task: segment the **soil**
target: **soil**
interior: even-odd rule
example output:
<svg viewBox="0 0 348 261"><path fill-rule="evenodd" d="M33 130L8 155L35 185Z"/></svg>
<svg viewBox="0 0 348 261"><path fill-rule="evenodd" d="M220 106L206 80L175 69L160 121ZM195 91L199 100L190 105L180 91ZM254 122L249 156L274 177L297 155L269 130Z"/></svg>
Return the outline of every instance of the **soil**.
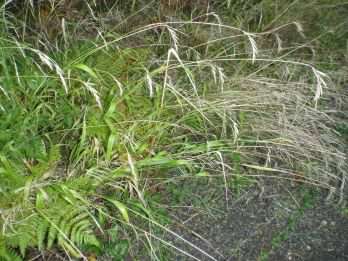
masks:
<svg viewBox="0 0 348 261"><path fill-rule="evenodd" d="M259 186L252 186L240 192L238 196L232 193L228 199L228 207L224 198L218 198L212 199L211 195L216 193L213 189L209 190L209 185L202 190L193 192L199 199L210 198L210 202L205 202L205 208L193 204L192 199L183 202L182 207L177 207L169 210L170 215L177 221L171 229L211 256L210 258L180 240L168 235L168 239L175 245L200 260L217 260L226 261L243 260L278 261L282 260L331 261L339 261L348 260L348 216L343 207L337 207L334 202L327 202L325 192L303 187L289 188L289 184L263 184L261 191ZM194 258L176 253L172 260L194 260ZM220 190L221 195L225 194Z"/></svg>

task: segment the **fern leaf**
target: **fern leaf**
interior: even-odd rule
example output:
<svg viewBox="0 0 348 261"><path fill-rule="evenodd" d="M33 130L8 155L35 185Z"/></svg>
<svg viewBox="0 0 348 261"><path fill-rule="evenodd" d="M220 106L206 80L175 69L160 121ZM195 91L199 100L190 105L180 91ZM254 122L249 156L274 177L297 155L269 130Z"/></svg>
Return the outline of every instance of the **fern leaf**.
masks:
<svg viewBox="0 0 348 261"><path fill-rule="evenodd" d="M19 237L19 248L20 252L23 257L25 256L26 249L31 245L32 241L32 234L31 236L28 232L26 233L22 233Z"/></svg>
<svg viewBox="0 0 348 261"><path fill-rule="evenodd" d="M0 246L0 261L23 261L23 259L14 251L7 248L3 246Z"/></svg>
<svg viewBox="0 0 348 261"><path fill-rule="evenodd" d="M61 243L61 247L63 248L69 253L75 257L79 258L80 257L81 257L80 253L76 250L74 246L73 246L69 243L66 241L62 241Z"/></svg>
<svg viewBox="0 0 348 261"><path fill-rule="evenodd" d="M83 245L87 245L94 246L98 248L102 247L101 246L100 242L99 241L95 235L93 234L83 234L83 238L82 239Z"/></svg>
<svg viewBox="0 0 348 261"><path fill-rule="evenodd" d="M46 217L45 217L47 221L49 224L49 228L47 238L47 248L50 249L51 249L56 239L58 234L57 226L59 223L60 218L61 220L61 216L58 216L58 219L57 217L55 221L53 218L53 220Z"/></svg>
<svg viewBox="0 0 348 261"><path fill-rule="evenodd" d="M82 245L83 243L83 233L87 233L91 231L90 230L91 224L89 220L83 220L74 226L71 232L71 240L79 245Z"/></svg>
<svg viewBox="0 0 348 261"><path fill-rule="evenodd" d="M88 214L85 212L81 213L81 210L79 209L75 209L69 213L62 219L60 225L59 223L60 231L58 235L58 244L61 244L61 242L66 241L66 238L71 238L70 233L73 227L76 223L81 220L88 219Z"/></svg>
<svg viewBox="0 0 348 261"><path fill-rule="evenodd" d="M37 242L38 248L39 250L43 250L45 246L45 243L46 237L48 233L49 227L49 223L44 219L40 219L41 222L38 224L37 229Z"/></svg>

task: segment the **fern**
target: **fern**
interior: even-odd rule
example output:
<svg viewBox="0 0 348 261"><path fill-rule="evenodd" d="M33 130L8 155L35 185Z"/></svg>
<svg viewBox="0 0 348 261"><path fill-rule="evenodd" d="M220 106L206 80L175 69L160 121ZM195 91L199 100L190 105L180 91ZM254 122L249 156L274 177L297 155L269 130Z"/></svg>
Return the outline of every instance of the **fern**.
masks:
<svg viewBox="0 0 348 261"><path fill-rule="evenodd" d="M0 235L0 261L22 261L22 259L16 252L9 248L5 246L5 238Z"/></svg>
<svg viewBox="0 0 348 261"><path fill-rule="evenodd" d="M4 250L0 250L0 261L22 261L23 259L14 251L10 249L2 249Z"/></svg>
<svg viewBox="0 0 348 261"><path fill-rule="evenodd" d="M2 180L0 184L0 208L8 209L9 217L17 222L12 223L7 219L0 216L0 226L5 228L0 236L0 258L4 260L21 260L20 256L16 253L17 249L21 256L25 257L28 248L37 248L41 250L49 249L57 246L72 255L78 257L81 255L79 248L85 245L91 245L99 247L99 243L94 233L94 226L87 207L83 205L84 198L89 196L95 189L92 185L92 181L88 178L79 177L74 179L63 181L58 184L53 184L46 187L41 187L36 190L35 185L47 178L45 173L54 168L60 158L60 153L57 146L51 146L44 154L42 160L39 159L37 164L33 166L26 166L29 173L25 173L25 168L18 168L15 162L0 152L0 176ZM84 188L82 195L78 191L79 188Z"/></svg>
<svg viewBox="0 0 348 261"><path fill-rule="evenodd" d="M47 234L48 229L49 231L49 227L50 227L48 222L40 222L37 227L37 234L36 232L37 240L37 246L40 251L44 250L45 246L45 242Z"/></svg>
<svg viewBox="0 0 348 261"><path fill-rule="evenodd" d="M18 249L22 257L25 257L26 250L31 247L36 247L40 250L50 249L55 246L57 246L63 249L73 256L80 257L81 255L79 248L87 245L99 248L100 246L98 239L94 234L94 225L86 207L77 207L70 204L63 200L58 200L55 206L44 209L37 209L33 211L32 215L28 216L21 221L19 225L13 227L14 232L3 235L3 246L0 250L0 257L6 260L19 260L13 258L14 252L7 249Z"/></svg>
<svg viewBox="0 0 348 261"><path fill-rule="evenodd" d="M97 247L99 246L99 242L94 234L92 222L86 208L79 208L71 205L63 211L59 212L51 211L41 212L40 228L37 233L37 245L41 247L50 249L55 244L67 250L71 254L75 256L80 256L78 247L85 245L93 245Z"/></svg>

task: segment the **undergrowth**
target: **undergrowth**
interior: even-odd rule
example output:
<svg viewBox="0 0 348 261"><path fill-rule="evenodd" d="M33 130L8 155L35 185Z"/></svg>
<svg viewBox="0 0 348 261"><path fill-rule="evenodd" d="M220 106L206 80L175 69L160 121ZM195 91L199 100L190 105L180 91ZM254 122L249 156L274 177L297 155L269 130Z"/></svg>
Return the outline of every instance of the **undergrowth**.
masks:
<svg viewBox="0 0 348 261"><path fill-rule="evenodd" d="M136 12L138 4L120 3L105 11L94 1L79 1L87 18L80 18L79 23L60 13L63 7L56 1L48 1L44 7L37 7L35 1L24 1L22 6L11 6L11 1L1 1L0 76L0 258L9 261L26 259L30 253L52 251L63 253L67 256L91 260L93 255L116 255L109 244L117 244L120 257L128 251L127 234L145 234L151 258L158 258L151 242L157 241L194 259L195 257L158 237L155 232L163 230L183 240L157 219L157 209L151 205L151 198L161 187L181 177L219 178L223 180L225 197L257 178L285 179L295 183L304 183L326 189L342 197L347 166L333 118L321 108L322 100L334 99L336 94L331 88L330 78L314 64L291 54L302 51L288 39L284 39L289 46L283 49L283 33L291 31L295 38L303 36L301 23L295 22L277 26L271 21L268 26L242 30L247 27L241 23L236 27L225 22L215 13L208 13L196 19L184 13L182 19L163 20L161 14L149 20L150 24L111 29L97 14L103 14L104 18L121 11L116 7L124 5L129 12ZM59 28L50 28L51 21L59 20ZM197 249L209 259L215 259L202 249ZM91 31L76 32L92 24ZM191 9L191 13L199 15L203 10ZM133 221L141 219L145 226ZM229 8L231 1L224 1ZM148 12L146 8L137 13Z"/></svg>

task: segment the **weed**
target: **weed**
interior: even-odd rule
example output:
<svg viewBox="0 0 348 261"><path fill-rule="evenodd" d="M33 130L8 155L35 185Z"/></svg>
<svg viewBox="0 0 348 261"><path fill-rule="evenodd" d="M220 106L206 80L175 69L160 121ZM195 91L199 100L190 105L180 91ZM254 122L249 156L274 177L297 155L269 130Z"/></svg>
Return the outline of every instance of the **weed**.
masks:
<svg viewBox="0 0 348 261"><path fill-rule="evenodd" d="M165 186L176 202L181 202L190 197L190 187L179 189L170 186L180 179L198 180L197 186L204 188L211 179L219 178L226 201L231 190L238 193L257 178L283 179L333 190L343 177L335 171L339 168L344 170L346 156L337 146L340 142L329 115L320 109L322 96L334 99L335 93L328 91L329 77L309 61L296 59L297 46L291 46L291 39L284 39L290 46L280 47L284 30L292 30L301 37L302 29L297 21L278 26L279 17L268 13L258 27L253 22L248 31L242 22L235 26L223 21L215 12L181 21L180 15L148 24L131 25L126 18L122 22L127 28L122 32L107 26L106 18L112 16L122 17L136 13L153 21L157 13L142 1L116 1L125 11L120 14L115 4L76 0L76 6L84 15L73 18L63 1L23 1L1 1L0 40L0 225L0 258L7 260L26 259L29 250L60 251L64 257L87 259L98 254L121 260L132 250L131 241L123 235L144 235L151 258L158 259L164 255L156 244L164 245L197 260L192 254L157 236L163 231L186 243L209 259L216 260L211 255L167 228L169 222L163 209L159 208L153 193ZM256 1L251 6L238 1L234 5L248 12L263 3ZM277 43L279 52L262 48L269 39L275 39L270 45ZM224 6L232 8L232 1L224 1ZM275 11L282 14L293 5ZM193 9L190 3L182 9ZM274 244L285 239L283 234ZM208 204L203 198L198 204ZM205 7L209 6L207 1L202 1Z"/></svg>

